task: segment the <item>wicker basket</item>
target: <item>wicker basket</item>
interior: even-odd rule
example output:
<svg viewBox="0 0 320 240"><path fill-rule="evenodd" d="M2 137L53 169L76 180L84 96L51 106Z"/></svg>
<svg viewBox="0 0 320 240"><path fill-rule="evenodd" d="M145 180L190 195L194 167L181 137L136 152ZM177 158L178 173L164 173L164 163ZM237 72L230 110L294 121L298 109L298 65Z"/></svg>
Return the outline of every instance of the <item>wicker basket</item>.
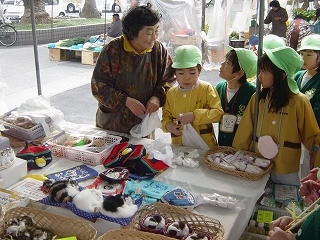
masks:
<svg viewBox="0 0 320 240"><path fill-rule="evenodd" d="M210 168L214 170L220 171L225 173L250 180L258 180L265 174L270 171L273 165L272 161L271 163L268 167L263 169L263 171L259 174L255 174L242 171L234 170L226 168L223 167L208 160L208 156L215 153L222 152L228 154L235 154L238 150L238 149L231 147L227 147L224 146L220 147L216 147L210 150L209 150L204 154L203 158L208 166ZM256 157L255 153L246 151L242 151L245 153L249 155L250 156Z"/></svg>
<svg viewBox="0 0 320 240"><path fill-rule="evenodd" d="M193 231L200 232L204 232L209 234L212 240L218 240L223 239L224 235L224 229L220 222L217 220L206 216L193 213L185 209L175 206L164 203L158 203L150 204L146 205L139 209L132 220L128 226L128 229L139 230L140 223L140 219L147 214L159 214L163 215L167 217L169 221L181 221L185 222L190 225Z"/></svg>
<svg viewBox="0 0 320 240"><path fill-rule="evenodd" d="M1 223L3 219L6 211L6 209L4 205L0 205L0 221Z"/></svg>
<svg viewBox="0 0 320 240"><path fill-rule="evenodd" d="M28 216L32 218L34 223L39 227L47 229L57 235L58 238L70 237L71 236L76 236L77 240L94 240L96 236L97 232L93 226L89 222L82 220L63 216L43 211L39 209L28 207L18 207L10 209L6 212L0 227L0 238L4 235L8 224L14 220L23 216Z"/></svg>
<svg viewBox="0 0 320 240"><path fill-rule="evenodd" d="M120 229L118 230L112 230L107 232L98 238L97 240L121 240L125 239L132 240L172 240L172 238L160 234L156 234L147 232L133 230L127 229Z"/></svg>

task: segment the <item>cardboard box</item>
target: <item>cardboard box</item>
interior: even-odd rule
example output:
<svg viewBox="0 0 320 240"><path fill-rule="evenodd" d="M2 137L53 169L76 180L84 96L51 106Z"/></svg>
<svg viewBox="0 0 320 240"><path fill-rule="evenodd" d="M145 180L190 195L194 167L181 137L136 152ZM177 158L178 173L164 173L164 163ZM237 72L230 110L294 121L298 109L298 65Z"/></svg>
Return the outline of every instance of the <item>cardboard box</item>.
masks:
<svg viewBox="0 0 320 240"><path fill-rule="evenodd" d="M16 158L13 164L13 165L6 169L0 171L0 179L1 177L4 181L2 188L7 188L12 185L16 183L22 179L26 174L27 176L27 161L19 158Z"/></svg>

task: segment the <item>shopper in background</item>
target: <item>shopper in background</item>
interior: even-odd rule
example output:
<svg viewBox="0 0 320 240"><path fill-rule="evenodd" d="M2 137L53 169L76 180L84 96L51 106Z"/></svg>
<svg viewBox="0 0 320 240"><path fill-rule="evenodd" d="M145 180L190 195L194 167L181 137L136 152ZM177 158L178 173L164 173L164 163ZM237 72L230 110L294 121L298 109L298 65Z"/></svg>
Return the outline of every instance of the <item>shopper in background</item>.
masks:
<svg viewBox="0 0 320 240"><path fill-rule="evenodd" d="M272 27L270 33L270 34L274 34L280 37L286 37L287 26L286 23L288 19L288 15L286 10L280 6L279 2L275 0L272 0L269 5L271 8L271 9L268 14L264 21L265 24L269 24L272 23Z"/></svg>
<svg viewBox="0 0 320 240"><path fill-rule="evenodd" d="M257 57L254 52L243 48L234 48L228 47L228 51L223 62L221 64L219 76L226 81L219 82L216 86L217 91L220 97L222 107L225 113L221 119L219 124L218 143L221 146L232 146L232 142L242 116L252 94L256 92L256 87L251 83L247 81L247 78L251 78L256 77L257 61Z"/></svg>
<svg viewBox="0 0 320 240"><path fill-rule="evenodd" d="M273 49L263 49L265 53L258 60L258 66L260 70L258 77L262 87L259 96L257 125L254 133L256 94L252 96L243 116L235 136L233 143L233 147L239 149L252 151L252 140L256 142L254 150L257 155L273 160L274 164L270 176L272 182L281 184L300 185L299 173L301 149L301 142L305 145L310 153L314 147L320 143L319 135L320 131L310 103L306 96L299 91L296 81L294 81L293 76L303 66L303 61L300 55L296 51L286 46Z"/></svg>
<svg viewBox="0 0 320 240"><path fill-rule="evenodd" d="M96 125L101 128L117 132L129 134L132 127L141 122L141 116L157 111L160 107L164 105L166 98L166 91L170 87L170 83L174 81L174 69L171 67L172 61L165 47L157 40L159 28L160 14L151 8L151 4L149 2L147 5L130 8L122 20L123 35L111 41L105 46L100 54L93 72L91 83L91 87L92 93L98 102L98 108L96 116Z"/></svg>
<svg viewBox="0 0 320 240"><path fill-rule="evenodd" d="M182 145L195 148L199 148L197 147L184 144L183 126L190 123L197 133L204 141L207 145L207 150L217 145L214 130L212 123L220 121L223 112L218 94L215 88L210 83L200 80L199 77L202 67L202 55L201 51L198 47L191 45L183 45L178 47L175 51L172 68L174 68L178 84L169 89L166 102L163 108L162 128L164 132L170 132L172 141L173 144Z"/></svg>
<svg viewBox="0 0 320 240"><path fill-rule="evenodd" d="M304 16L300 15L296 15L294 19L289 25L287 29L286 35L286 39L287 41L286 45L291 47L296 50L299 48L300 48L302 39L306 36L311 34L310 25L305 19Z"/></svg>
<svg viewBox="0 0 320 240"><path fill-rule="evenodd" d="M118 37L122 35L122 24L120 19L119 14L113 14L113 20L110 26L107 31L107 36L114 38Z"/></svg>

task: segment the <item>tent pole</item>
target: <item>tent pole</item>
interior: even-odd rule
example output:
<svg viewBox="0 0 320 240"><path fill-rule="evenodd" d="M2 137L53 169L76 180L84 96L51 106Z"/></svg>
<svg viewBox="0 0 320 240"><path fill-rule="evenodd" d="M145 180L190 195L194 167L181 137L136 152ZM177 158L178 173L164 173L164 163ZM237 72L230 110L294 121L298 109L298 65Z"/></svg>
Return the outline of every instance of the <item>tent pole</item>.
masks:
<svg viewBox="0 0 320 240"><path fill-rule="evenodd" d="M36 31L35 21L34 8L34 0L30 0L31 19L32 26L33 42L35 61L36 73L37 81L38 95L42 95L41 86L40 76L39 61L37 44Z"/></svg>
<svg viewBox="0 0 320 240"><path fill-rule="evenodd" d="M257 65L256 89L256 99L255 104L254 119L253 138L252 140L253 144L252 143L253 148L252 150L254 153L256 146L256 132L258 119L258 115L259 107L258 109L259 103L259 98L260 90L261 86L259 80L258 81L259 69ZM263 39L264 33L264 0L258 0L260 1L259 14L259 34L258 53L258 59L262 54Z"/></svg>

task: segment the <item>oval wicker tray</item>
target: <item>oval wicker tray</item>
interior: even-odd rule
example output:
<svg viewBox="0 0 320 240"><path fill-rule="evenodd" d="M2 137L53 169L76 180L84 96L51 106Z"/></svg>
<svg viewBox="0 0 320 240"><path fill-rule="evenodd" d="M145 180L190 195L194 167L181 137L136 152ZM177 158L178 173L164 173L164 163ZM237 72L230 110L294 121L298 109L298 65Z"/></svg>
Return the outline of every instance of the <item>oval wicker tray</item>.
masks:
<svg viewBox="0 0 320 240"><path fill-rule="evenodd" d="M96 236L97 232L95 228L87 221L55 214L38 209L29 207L18 207L7 210L2 221L0 225L0 238L4 235L8 224L9 224L15 219L17 219L23 216L28 216L33 219L33 223L39 227L47 229L56 234L58 238L70 237L71 236L76 236L77 240L94 240Z"/></svg>
<svg viewBox="0 0 320 240"><path fill-rule="evenodd" d="M267 167L262 170L264 171L259 174L256 174L225 168L208 160L208 156L215 153L222 152L228 154L234 154L239 150L237 149L232 147L220 146L221 147L216 147L207 151L204 155L203 158L208 166L209 168L232 175L250 180L258 180L265 174L270 171L273 165L272 161L271 164ZM254 152L245 151L241 150L250 156L257 157Z"/></svg>
<svg viewBox="0 0 320 240"><path fill-rule="evenodd" d="M132 240L172 240L172 238L168 237L163 235L146 232L133 230L129 229L119 229L117 230L112 230L107 232L99 237L97 240L125 240L123 239Z"/></svg>
<svg viewBox="0 0 320 240"><path fill-rule="evenodd" d="M223 239L224 235L224 228L218 220L206 216L193 213L183 208L171 205L165 203L161 203L157 202L157 203L145 205L139 209L130 223L127 227L132 230L139 230L140 223L140 219L147 214L153 214L157 213L163 215L167 217L169 221L181 221L185 222L189 224L193 231L202 232L208 233L212 240L218 240Z"/></svg>

